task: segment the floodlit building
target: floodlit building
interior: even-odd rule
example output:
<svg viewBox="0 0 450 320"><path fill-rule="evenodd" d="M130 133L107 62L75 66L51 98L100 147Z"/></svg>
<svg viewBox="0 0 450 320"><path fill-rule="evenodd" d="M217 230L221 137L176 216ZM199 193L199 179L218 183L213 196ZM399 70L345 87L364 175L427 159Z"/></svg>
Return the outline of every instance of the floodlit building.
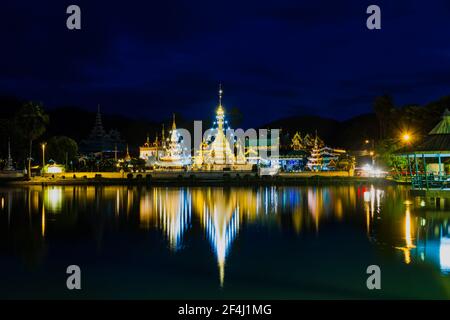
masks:
<svg viewBox="0 0 450 320"><path fill-rule="evenodd" d="M163 151L162 155L157 154L155 165L160 168L184 168L191 164L190 150L186 150L183 146L182 139L176 127L175 116L173 114L173 121L171 130Z"/></svg>
<svg viewBox="0 0 450 320"><path fill-rule="evenodd" d="M162 154L163 150L163 149L159 141L158 142L158 138L156 135L155 142L151 143L148 136L147 135L147 139L143 146L139 146L139 158L145 160L146 162L146 166L153 166L156 162L160 154Z"/></svg>
<svg viewBox="0 0 450 320"><path fill-rule="evenodd" d="M252 164L248 163L245 153L244 147L239 141L235 141L233 134L229 130L228 122L225 117L225 111L222 105L222 96L223 92L221 88L219 91L219 104L216 113L216 119L210 135L202 143L197 154L195 155L194 164L194 168L204 170L251 170ZM230 132L229 136L226 135Z"/></svg>

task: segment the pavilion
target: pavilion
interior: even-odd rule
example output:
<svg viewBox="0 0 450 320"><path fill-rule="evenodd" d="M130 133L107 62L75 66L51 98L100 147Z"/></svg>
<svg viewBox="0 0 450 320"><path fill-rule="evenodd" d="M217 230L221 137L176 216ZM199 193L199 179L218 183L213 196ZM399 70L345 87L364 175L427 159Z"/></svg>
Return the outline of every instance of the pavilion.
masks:
<svg viewBox="0 0 450 320"><path fill-rule="evenodd" d="M450 164L450 111L446 109L441 120L429 133L422 143L413 148L403 150L398 154L407 158L409 174L410 173L413 190L426 191L444 191L450 195L450 172L449 168Z"/></svg>

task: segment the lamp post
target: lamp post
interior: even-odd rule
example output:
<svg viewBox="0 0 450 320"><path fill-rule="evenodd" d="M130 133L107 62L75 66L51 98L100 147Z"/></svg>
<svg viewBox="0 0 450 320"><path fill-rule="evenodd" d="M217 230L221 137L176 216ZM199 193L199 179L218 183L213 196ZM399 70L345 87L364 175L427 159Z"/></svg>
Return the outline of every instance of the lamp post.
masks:
<svg viewBox="0 0 450 320"><path fill-rule="evenodd" d="M369 145L371 142L371 150L369 152L370 157L371 155L372 165L373 167L375 164L375 158L374 143L374 139L366 139L365 142L366 145Z"/></svg>
<svg viewBox="0 0 450 320"><path fill-rule="evenodd" d="M42 154L42 166L44 169L45 165L45 152L46 144L48 143L44 142L42 144L41 142Z"/></svg>

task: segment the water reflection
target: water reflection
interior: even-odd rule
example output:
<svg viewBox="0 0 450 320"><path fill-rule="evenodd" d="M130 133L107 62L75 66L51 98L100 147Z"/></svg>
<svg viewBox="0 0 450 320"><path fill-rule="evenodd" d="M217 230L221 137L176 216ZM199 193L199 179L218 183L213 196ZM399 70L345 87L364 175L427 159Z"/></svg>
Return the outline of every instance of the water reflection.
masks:
<svg viewBox="0 0 450 320"><path fill-rule="evenodd" d="M205 192L201 189L194 189L193 194L195 212L199 215L201 223L216 256L219 272L220 285L223 285L225 273L225 261L231 245L238 234L240 223L240 207L251 218L257 216L259 211L254 197L255 193L241 193L231 192L221 189L214 188ZM254 211L254 215L250 214Z"/></svg>
<svg viewBox="0 0 450 320"><path fill-rule="evenodd" d="M208 241L217 264L219 284L224 286L227 263L239 265L239 261L228 261L234 246L240 234L253 226L264 229L275 228L284 234L320 233L322 224L335 223L346 223L350 221L367 234L368 239L376 244L387 243L393 250L401 254L400 260L406 264L428 262L439 267L443 274L450 272L450 232L448 203L440 201L438 206L426 199L410 199L406 188L398 187L377 188L373 186L285 187L226 188L218 187L186 188L158 188L114 186L97 187L91 186L53 186L10 189L0 189L0 228L4 231L1 240L20 254L37 260L34 264L45 259L45 243L54 239L57 233L70 233L82 228L95 234L100 250L105 232L115 233L124 228L131 229L135 232L146 232L157 230L162 234L170 251L177 252L184 249L187 233L196 236L195 232L200 228Z"/></svg>
<svg viewBox="0 0 450 320"><path fill-rule="evenodd" d="M417 242L416 247L412 251L416 257L420 257L420 260L427 261L439 266L442 273L447 274L450 272L450 223L449 225L450 212L446 211L427 211L425 212L420 212L423 214L415 220L419 222L417 228Z"/></svg>
<svg viewBox="0 0 450 320"><path fill-rule="evenodd" d="M191 202L192 198L189 189L164 189L156 188L142 194L140 201L139 216L140 226L146 229L150 228L152 224L163 231L171 249L175 251L181 248L183 235L188 228L191 220L191 210L192 206Z"/></svg>

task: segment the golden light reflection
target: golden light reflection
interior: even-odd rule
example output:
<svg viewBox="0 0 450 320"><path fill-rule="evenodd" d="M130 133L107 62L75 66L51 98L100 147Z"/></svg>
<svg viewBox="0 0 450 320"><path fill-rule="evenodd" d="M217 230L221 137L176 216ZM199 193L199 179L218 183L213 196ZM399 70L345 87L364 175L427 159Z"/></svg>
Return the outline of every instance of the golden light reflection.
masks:
<svg viewBox="0 0 450 320"><path fill-rule="evenodd" d="M248 202L248 195L243 197L237 195L240 193L225 191L220 188L211 188L206 193L198 189L193 191L193 204L195 211L200 214L201 221L208 239L216 256L219 272L219 277L220 285L223 286L225 275L225 261L231 245L236 237L238 233L240 225L240 204L243 199L242 203L246 209L255 205L256 201Z"/></svg>
<svg viewBox="0 0 450 320"><path fill-rule="evenodd" d="M410 207L411 203L409 202L404 202L406 203L405 216L404 222L405 246L401 247L397 247L397 249L401 250L404 254L404 260L406 264L410 264L411 262L411 249L417 247L413 244L412 225Z"/></svg>
<svg viewBox="0 0 450 320"><path fill-rule="evenodd" d="M41 223L41 231L42 237L45 237L46 225L45 208L44 204L43 206L42 204L42 208Z"/></svg>
<svg viewBox="0 0 450 320"><path fill-rule="evenodd" d="M62 206L63 195L63 191L62 187L58 186L52 186L54 187L49 187L44 189L44 193L45 205L49 210L55 213L57 213L61 212Z"/></svg>
<svg viewBox="0 0 450 320"><path fill-rule="evenodd" d="M139 220L141 227L148 229L152 224L162 230L169 242L169 247L175 251L181 248L183 235L190 225L192 208L190 191L183 189L162 189L156 188L151 192L147 192L140 200Z"/></svg>
<svg viewBox="0 0 450 320"><path fill-rule="evenodd" d="M319 228L319 220L323 207L324 204L322 198L322 193L312 189L309 189L307 195L309 212L313 217L316 231L318 232Z"/></svg>

